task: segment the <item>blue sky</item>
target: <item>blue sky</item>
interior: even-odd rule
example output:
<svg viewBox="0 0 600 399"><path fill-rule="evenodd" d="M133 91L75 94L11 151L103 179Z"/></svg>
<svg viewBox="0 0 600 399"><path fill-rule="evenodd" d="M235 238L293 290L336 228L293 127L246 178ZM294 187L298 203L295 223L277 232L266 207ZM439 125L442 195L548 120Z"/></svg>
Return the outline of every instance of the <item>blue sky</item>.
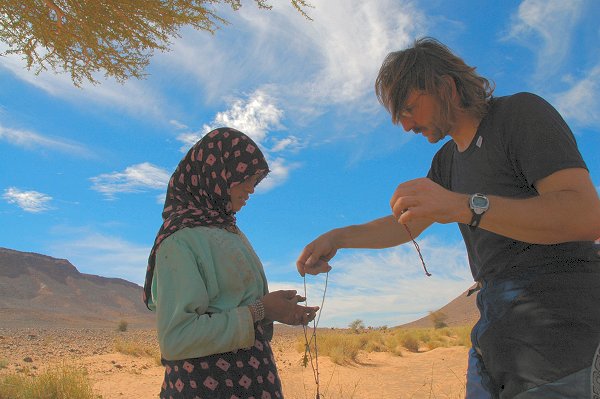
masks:
<svg viewBox="0 0 600 399"><path fill-rule="evenodd" d="M320 234L334 227L365 222L390 213L389 198L398 183L426 175L432 157L441 144L434 145L391 124L389 116L374 97L373 82L386 53L407 47L415 38L427 35L438 38L495 83L497 96L523 91L536 92L556 107L572 128L596 187L600 186L600 3L594 0L457 1L313 0L312 22L305 19L286 2L274 2L272 11L259 10L250 0L237 13L220 6L216 11L230 21L214 35L187 29L172 44L170 52L154 54L145 80L131 80L123 85L99 76L101 84L75 88L66 74L28 72L20 57L0 57L0 246L69 259L81 272L123 278L142 285L148 253L160 222L166 182L187 148L212 127L235 126L255 139L267 155L273 172L238 216L238 222L263 261L271 289L294 288L303 292L303 281L295 269L295 260L304 246ZM426 277L411 243L387 250L342 250L334 260L320 326L346 326L357 318L372 326L398 325L423 316L447 303L472 284L463 243L455 225L435 225L417 239L432 277ZM307 277L309 304L319 304L325 277Z"/></svg>

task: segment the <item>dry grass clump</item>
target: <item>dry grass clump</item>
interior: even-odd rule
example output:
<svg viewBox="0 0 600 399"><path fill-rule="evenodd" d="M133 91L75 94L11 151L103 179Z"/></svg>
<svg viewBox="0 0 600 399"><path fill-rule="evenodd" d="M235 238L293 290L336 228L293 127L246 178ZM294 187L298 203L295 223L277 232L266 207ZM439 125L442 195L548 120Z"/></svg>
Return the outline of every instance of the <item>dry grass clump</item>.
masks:
<svg viewBox="0 0 600 399"><path fill-rule="evenodd" d="M0 399L70 399L74 398L83 399L95 399L92 389L92 385L89 380L86 370L77 370L62 364L62 366L48 370L36 377L19 374L10 374L0 377Z"/></svg>
<svg viewBox="0 0 600 399"><path fill-rule="evenodd" d="M423 352L440 347L463 346L470 346L470 335L471 325L461 327L446 327L438 329L432 328L406 329L399 328L393 329L371 329L356 333L355 329L345 330L327 330L319 331L317 337L318 355L330 357L331 361L337 364L345 364L355 362L360 351L369 352L388 352L402 357L402 351L417 352ZM305 352L306 346L305 339L302 335L297 342L296 349L300 352ZM311 342L311 353L315 353L315 344Z"/></svg>
<svg viewBox="0 0 600 399"><path fill-rule="evenodd" d="M150 347L145 344L132 340L128 340L117 338L114 342L114 347L115 351L128 355L139 357L149 357L154 358L156 364L161 366L161 357L159 349L156 347Z"/></svg>
<svg viewBox="0 0 600 399"><path fill-rule="evenodd" d="M344 332L327 331L317 335L316 341L318 350L318 354L330 357L333 362L337 364L342 364L350 362L355 362L362 344L360 340L361 336ZM304 352L306 347L306 342L304 336L298 338L296 349L300 352ZM315 353L315 342L314 339L310 346L311 353Z"/></svg>

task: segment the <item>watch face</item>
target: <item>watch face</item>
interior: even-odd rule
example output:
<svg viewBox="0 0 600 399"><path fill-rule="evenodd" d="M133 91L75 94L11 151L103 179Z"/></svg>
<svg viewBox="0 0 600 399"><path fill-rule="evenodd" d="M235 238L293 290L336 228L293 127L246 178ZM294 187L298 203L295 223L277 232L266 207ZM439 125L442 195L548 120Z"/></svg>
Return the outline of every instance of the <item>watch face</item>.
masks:
<svg viewBox="0 0 600 399"><path fill-rule="evenodd" d="M488 200L485 198L477 196L476 196L472 198L472 203L474 207L481 208L485 208L488 204Z"/></svg>

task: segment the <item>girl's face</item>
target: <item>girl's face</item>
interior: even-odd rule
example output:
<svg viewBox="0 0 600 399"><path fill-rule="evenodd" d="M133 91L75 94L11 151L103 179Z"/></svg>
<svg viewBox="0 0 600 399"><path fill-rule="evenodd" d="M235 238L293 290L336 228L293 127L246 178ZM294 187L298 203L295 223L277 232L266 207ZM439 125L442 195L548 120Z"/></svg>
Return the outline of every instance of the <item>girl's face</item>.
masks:
<svg viewBox="0 0 600 399"><path fill-rule="evenodd" d="M253 194L256 185L260 177L259 173L248 178L242 182L230 188L230 192L232 207L233 212L238 212L246 203L249 198L250 194Z"/></svg>

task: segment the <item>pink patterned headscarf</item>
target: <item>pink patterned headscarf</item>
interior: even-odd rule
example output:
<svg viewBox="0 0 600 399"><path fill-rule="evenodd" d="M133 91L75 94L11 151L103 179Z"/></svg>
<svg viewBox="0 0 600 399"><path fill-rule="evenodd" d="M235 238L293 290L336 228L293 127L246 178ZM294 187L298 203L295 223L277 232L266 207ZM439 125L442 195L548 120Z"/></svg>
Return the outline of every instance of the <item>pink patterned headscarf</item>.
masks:
<svg viewBox="0 0 600 399"><path fill-rule="evenodd" d="M170 235L185 227L212 226L224 228L235 227L236 219L232 208L230 189L253 175L259 174L261 180L270 172L265 157L256 144L246 135L232 128L223 127L212 131L207 134L192 147L180 162L169 181L164 208L162 213L163 223L157 234L149 258L144 287L143 300L147 306L150 296L155 264L156 253L161 242Z"/></svg>

